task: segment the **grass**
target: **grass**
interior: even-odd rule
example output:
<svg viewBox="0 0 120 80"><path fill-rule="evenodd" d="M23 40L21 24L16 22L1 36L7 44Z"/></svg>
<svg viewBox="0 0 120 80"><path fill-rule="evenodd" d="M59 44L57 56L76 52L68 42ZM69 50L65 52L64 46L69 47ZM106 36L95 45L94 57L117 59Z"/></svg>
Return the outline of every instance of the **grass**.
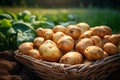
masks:
<svg viewBox="0 0 120 80"><path fill-rule="evenodd" d="M51 9L47 8L25 8L17 7L13 8L12 6L12 8L8 7L1 7L1 9L5 11L9 11L17 14L18 13L24 10L28 10L32 12L33 14L42 15L59 15L63 14L61 15L68 14L75 14L80 16L81 20L78 22L84 22L88 23L91 27L102 25L106 25L111 27L113 31L113 33L120 33L120 25L119 27L120 23L120 11L116 10L108 9L99 9L95 8L91 9L93 8L87 9L85 9L81 8L83 9L77 8L55 8Z"/></svg>

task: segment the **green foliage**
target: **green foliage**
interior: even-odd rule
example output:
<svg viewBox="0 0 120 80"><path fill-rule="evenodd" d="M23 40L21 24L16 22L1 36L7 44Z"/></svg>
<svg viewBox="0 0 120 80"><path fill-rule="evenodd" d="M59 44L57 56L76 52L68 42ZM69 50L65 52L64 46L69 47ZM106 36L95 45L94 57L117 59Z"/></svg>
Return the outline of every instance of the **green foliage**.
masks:
<svg viewBox="0 0 120 80"><path fill-rule="evenodd" d="M106 25L111 27L113 31L113 33L119 33L120 31L119 23L120 19L119 10L118 12L113 10L99 10L93 9L95 10L87 9L89 10L83 9L82 10L76 9L77 10L71 9L64 10L68 12L64 13L59 13L59 12L55 14L48 14L48 13L43 15L42 13L40 14L31 13L31 11L30 11L26 10L18 13L17 14L10 12L5 12L1 10L0 11L0 51L3 50L16 50L21 43L26 42L32 42L35 37L36 37L35 30L35 29L39 27L46 28L52 28L56 25L63 25L65 26L72 25L76 24L80 22L84 22L88 23L91 27L93 27L101 25ZM32 12L35 12L40 13L36 11L33 11ZM51 11L53 12L57 11L56 9L55 11ZM39 11L41 12L43 11ZM72 13L71 11L72 10Z"/></svg>

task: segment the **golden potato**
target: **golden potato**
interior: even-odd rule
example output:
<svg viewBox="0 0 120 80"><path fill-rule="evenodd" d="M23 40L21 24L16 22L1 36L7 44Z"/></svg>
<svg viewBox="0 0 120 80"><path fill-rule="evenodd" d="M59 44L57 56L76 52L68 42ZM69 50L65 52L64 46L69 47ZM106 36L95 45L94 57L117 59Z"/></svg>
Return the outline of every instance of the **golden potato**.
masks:
<svg viewBox="0 0 120 80"><path fill-rule="evenodd" d="M102 48L103 44L102 39L100 37L96 36L92 36L90 39L93 41L93 45L96 46L97 46Z"/></svg>
<svg viewBox="0 0 120 80"><path fill-rule="evenodd" d="M57 32L53 34L53 40L56 44L58 40L65 35L63 32Z"/></svg>
<svg viewBox="0 0 120 80"><path fill-rule="evenodd" d="M54 32L52 31L48 31L44 33L44 36L45 40L52 40L53 38L53 36Z"/></svg>
<svg viewBox="0 0 120 80"><path fill-rule="evenodd" d="M114 44L117 45L119 43L120 39L119 35L118 34L114 34L110 36L109 41Z"/></svg>
<svg viewBox="0 0 120 80"><path fill-rule="evenodd" d="M53 32L55 33L59 31L65 33L66 31L66 27L62 25L55 25L57 26L53 27Z"/></svg>
<svg viewBox="0 0 120 80"><path fill-rule="evenodd" d="M108 42L109 42L109 39L111 35L105 35L103 39L102 38L103 44L103 45Z"/></svg>
<svg viewBox="0 0 120 80"><path fill-rule="evenodd" d="M70 36L75 40L79 38L81 34L81 29L79 27L74 26L67 28L67 29L65 33L65 34Z"/></svg>
<svg viewBox="0 0 120 80"><path fill-rule="evenodd" d="M87 23L83 22L79 23L78 22L77 27L79 27L81 30L81 34L90 29L90 27Z"/></svg>
<svg viewBox="0 0 120 80"><path fill-rule="evenodd" d="M85 31L84 33L80 35L80 39L86 38L90 38L92 35L92 31L88 30L90 31Z"/></svg>
<svg viewBox="0 0 120 80"><path fill-rule="evenodd" d="M60 60L58 59L60 59L62 55L61 51L57 48L58 47L53 44L49 42L47 43L48 42L44 43L39 47L39 51L41 55L42 59L43 60L52 62L56 62Z"/></svg>
<svg viewBox="0 0 120 80"><path fill-rule="evenodd" d="M44 37L45 29L40 27L41 28L37 28L36 31L35 31L37 36L40 37Z"/></svg>
<svg viewBox="0 0 120 80"><path fill-rule="evenodd" d="M20 44L18 48L19 51L24 54L28 55L28 52L32 49L33 49L34 44L31 42L25 42L21 44Z"/></svg>
<svg viewBox="0 0 120 80"><path fill-rule="evenodd" d="M103 59L104 58L109 56L107 52L104 51Z"/></svg>
<svg viewBox="0 0 120 80"><path fill-rule="evenodd" d="M40 45L44 42L44 38L42 37L36 37L33 42L34 42L34 44L38 49Z"/></svg>
<svg viewBox="0 0 120 80"><path fill-rule="evenodd" d="M85 39L81 39L77 44L76 43L75 50L79 52L83 55L84 55L84 51L88 46L92 46L93 45L93 41L92 40L88 38L83 38Z"/></svg>
<svg viewBox="0 0 120 80"><path fill-rule="evenodd" d="M102 25L104 26L100 26L102 29L103 27L106 33L106 35L111 35L112 33L112 29L110 27L106 26Z"/></svg>
<svg viewBox="0 0 120 80"><path fill-rule="evenodd" d="M49 44L48 43L55 45L53 46L57 46L56 43L51 40L47 40L43 43L45 44Z"/></svg>
<svg viewBox="0 0 120 80"><path fill-rule="evenodd" d="M84 53L85 57L89 60L95 60L102 59L104 54L104 51L102 50L103 49L97 46L89 46L85 49Z"/></svg>
<svg viewBox="0 0 120 80"><path fill-rule="evenodd" d="M32 57L37 59L41 59L41 56L38 50L36 49L31 49L28 53L28 55Z"/></svg>
<svg viewBox="0 0 120 80"><path fill-rule="evenodd" d="M108 54L108 55L112 55L117 53L117 48L113 43L107 42L109 43L104 44L103 48L105 52L106 51Z"/></svg>
<svg viewBox="0 0 120 80"><path fill-rule="evenodd" d="M95 27L90 31L92 31L92 35L94 35L98 36L102 38L106 35L105 29L101 27L97 26Z"/></svg>
<svg viewBox="0 0 120 80"><path fill-rule="evenodd" d="M74 47L74 41L71 36L66 35L62 37L57 41L57 45L60 50L64 52L66 52L71 51Z"/></svg>
<svg viewBox="0 0 120 80"><path fill-rule="evenodd" d="M118 45L117 46L117 52L120 52L120 44Z"/></svg>
<svg viewBox="0 0 120 80"><path fill-rule="evenodd" d="M93 61L86 59L82 62L84 63L82 64L89 65L93 63Z"/></svg>
<svg viewBox="0 0 120 80"><path fill-rule="evenodd" d="M60 62L61 63L74 65L77 64L81 64L83 60L83 56L79 53L74 51L75 52L68 52L64 55L61 57Z"/></svg>
<svg viewBox="0 0 120 80"><path fill-rule="evenodd" d="M77 25L69 25L65 27L67 28L65 29L69 29L68 28L76 26Z"/></svg>

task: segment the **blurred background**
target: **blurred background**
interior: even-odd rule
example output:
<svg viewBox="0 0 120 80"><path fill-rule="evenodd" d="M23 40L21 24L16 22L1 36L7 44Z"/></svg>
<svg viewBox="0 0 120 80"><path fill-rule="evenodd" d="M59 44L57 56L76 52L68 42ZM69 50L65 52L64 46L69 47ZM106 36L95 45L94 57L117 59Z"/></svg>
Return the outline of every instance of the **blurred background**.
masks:
<svg viewBox="0 0 120 80"><path fill-rule="evenodd" d="M120 1L118 0L11 0L13 1L9 0L1 0L0 5L2 6L17 7L19 6L24 7L41 7L48 8L52 8L61 7L59 8L63 7L61 8L65 7L69 8L70 7L78 7L76 8L81 7L87 8L94 7L104 8L108 7L106 8L119 9L120 7Z"/></svg>
<svg viewBox="0 0 120 80"><path fill-rule="evenodd" d="M67 17L76 18L72 20L76 20L77 23L81 22L85 22L89 24L92 27L102 25L106 25L111 27L113 31L113 33L119 33L120 31L119 22L120 24L120 4L120 0L0 0L0 10L5 12L6 11L12 12L16 14L25 10L27 10L31 12L33 14L43 16L43 15L47 17L48 18L50 18L55 21L56 19L57 21L59 20L58 18L62 19L62 21L66 21L65 20L66 15Z"/></svg>

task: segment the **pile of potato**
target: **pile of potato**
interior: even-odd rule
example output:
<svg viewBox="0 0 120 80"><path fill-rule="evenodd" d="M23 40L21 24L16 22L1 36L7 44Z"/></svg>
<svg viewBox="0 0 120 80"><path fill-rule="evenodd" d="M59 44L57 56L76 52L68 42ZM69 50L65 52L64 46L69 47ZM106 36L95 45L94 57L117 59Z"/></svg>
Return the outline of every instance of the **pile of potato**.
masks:
<svg viewBox="0 0 120 80"><path fill-rule="evenodd" d="M70 25L66 26L66 27L61 25L57 25L51 29L47 29L41 28L41 27L36 29L36 33L37 37L35 38L33 42L27 42L23 43L19 46L18 50L24 54L35 58L38 59L45 60L43 61L56 62L66 64L72 64L70 65L79 64L87 64L90 62L107 57L108 56L116 54L120 51L120 34L112 34L112 30L110 27L106 26L96 26L92 28L90 28L90 26L86 23L82 22L75 25Z"/></svg>

